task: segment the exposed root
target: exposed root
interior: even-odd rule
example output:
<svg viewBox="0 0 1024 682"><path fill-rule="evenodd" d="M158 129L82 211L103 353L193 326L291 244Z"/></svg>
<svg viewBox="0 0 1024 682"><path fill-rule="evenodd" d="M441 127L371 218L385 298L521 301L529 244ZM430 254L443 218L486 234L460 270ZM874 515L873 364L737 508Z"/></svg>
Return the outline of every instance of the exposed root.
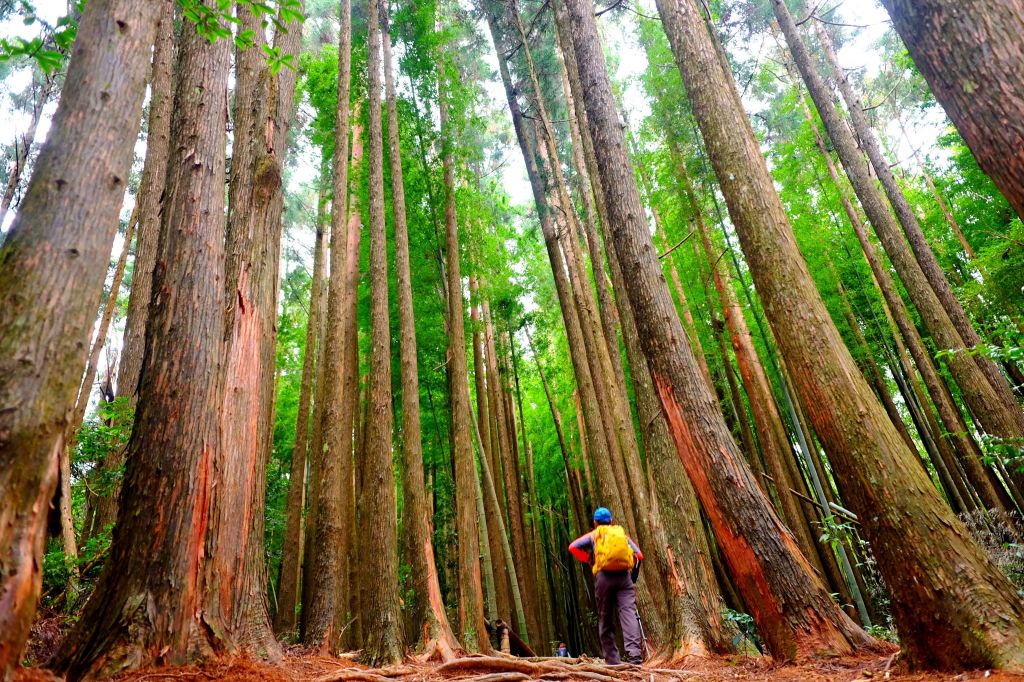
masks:
<svg viewBox="0 0 1024 682"><path fill-rule="evenodd" d="M412 657L413 661L425 663L434 662L448 663L457 659L458 653L443 637L426 642L422 652Z"/></svg>
<svg viewBox="0 0 1024 682"><path fill-rule="evenodd" d="M393 682L392 678L387 677L367 671L353 670L341 670L330 674L315 678L314 682Z"/></svg>
<svg viewBox="0 0 1024 682"><path fill-rule="evenodd" d="M540 679L550 681L562 681L593 680L596 682L618 682L620 678L613 677L595 672L581 671L564 671L566 672L549 673L542 675Z"/></svg>
<svg viewBox="0 0 1024 682"><path fill-rule="evenodd" d="M508 673L493 673L467 678L467 682L523 682L533 679L528 675L517 672L512 672Z"/></svg>

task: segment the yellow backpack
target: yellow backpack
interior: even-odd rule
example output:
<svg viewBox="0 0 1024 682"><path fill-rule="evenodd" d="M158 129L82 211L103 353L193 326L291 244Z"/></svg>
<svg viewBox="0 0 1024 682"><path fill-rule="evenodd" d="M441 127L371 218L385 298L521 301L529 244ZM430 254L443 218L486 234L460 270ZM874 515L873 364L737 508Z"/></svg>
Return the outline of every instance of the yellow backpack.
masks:
<svg viewBox="0 0 1024 682"><path fill-rule="evenodd" d="M594 532L594 557L593 574L603 570L628 570L633 568L635 558L634 553L624 529L618 525L600 525Z"/></svg>

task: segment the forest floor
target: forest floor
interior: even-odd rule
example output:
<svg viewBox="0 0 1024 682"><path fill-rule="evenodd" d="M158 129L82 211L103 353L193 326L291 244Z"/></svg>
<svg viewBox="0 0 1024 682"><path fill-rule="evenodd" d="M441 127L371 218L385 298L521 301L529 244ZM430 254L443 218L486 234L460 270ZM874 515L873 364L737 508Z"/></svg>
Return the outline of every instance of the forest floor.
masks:
<svg viewBox="0 0 1024 682"><path fill-rule="evenodd" d="M776 680L782 682L828 681L843 682L872 682L876 680L896 680L911 682L965 681L969 680L1024 681L1024 676L988 671L957 673L905 673L891 655L844 658L793 666L774 665L769 658L738 657L705 659L691 658L669 668L627 665L610 667L595 659L518 658L470 656L445 665L413 661L381 669L369 669L356 663L352 654L336 658L305 654L297 649L288 653L283 661L273 664L240 659L215 661L199 666L142 670L114 678L114 682L414 682L426 681L477 682L526 682L530 680L557 682L639 682L705 680L712 682L755 680ZM41 668L26 668L16 675L15 682L54 682L60 679Z"/></svg>

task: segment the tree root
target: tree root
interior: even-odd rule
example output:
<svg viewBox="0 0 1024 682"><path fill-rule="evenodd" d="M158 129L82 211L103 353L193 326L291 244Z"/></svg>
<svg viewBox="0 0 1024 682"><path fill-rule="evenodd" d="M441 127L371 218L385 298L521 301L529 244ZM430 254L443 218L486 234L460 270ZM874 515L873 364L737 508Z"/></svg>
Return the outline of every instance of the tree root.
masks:
<svg viewBox="0 0 1024 682"><path fill-rule="evenodd" d="M394 682L392 678L366 671L354 670L341 670L319 677L315 678L313 682Z"/></svg>
<svg viewBox="0 0 1024 682"><path fill-rule="evenodd" d="M518 672L507 672L503 673L494 673L486 674L470 678L466 678L466 682L525 682L532 679L529 675Z"/></svg>

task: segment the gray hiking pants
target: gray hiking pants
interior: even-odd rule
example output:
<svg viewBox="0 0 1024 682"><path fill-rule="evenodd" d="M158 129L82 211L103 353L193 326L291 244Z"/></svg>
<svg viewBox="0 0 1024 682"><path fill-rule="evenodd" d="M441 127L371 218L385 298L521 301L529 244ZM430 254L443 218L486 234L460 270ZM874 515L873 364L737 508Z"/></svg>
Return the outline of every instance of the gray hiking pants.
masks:
<svg viewBox="0 0 1024 682"><path fill-rule="evenodd" d="M615 639L614 623L616 612L622 629L627 661L638 664L642 662L642 647L640 630L636 613L635 590L629 570L620 571L599 571L595 577L595 587L599 626L599 633L605 660L610 666L621 663L620 655Z"/></svg>

